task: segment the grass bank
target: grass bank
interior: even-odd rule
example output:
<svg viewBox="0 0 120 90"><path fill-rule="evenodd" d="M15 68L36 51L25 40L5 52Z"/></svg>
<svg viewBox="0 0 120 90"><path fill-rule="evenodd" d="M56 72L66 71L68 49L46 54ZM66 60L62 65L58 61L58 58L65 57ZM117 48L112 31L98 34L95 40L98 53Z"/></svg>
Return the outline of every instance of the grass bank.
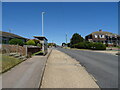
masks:
<svg viewBox="0 0 120 90"><path fill-rule="evenodd" d="M43 52L41 51L39 51L33 54L32 55L32 56L39 55L43 55Z"/></svg>
<svg viewBox="0 0 120 90"><path fill-rule="evenodd" d="M17 65L23 61L25 60L18 59L11 56L4 55L0 54L0 57L2 57L2 59L0 59L0 73L3 73L7 71L13 67Z"/></svg>

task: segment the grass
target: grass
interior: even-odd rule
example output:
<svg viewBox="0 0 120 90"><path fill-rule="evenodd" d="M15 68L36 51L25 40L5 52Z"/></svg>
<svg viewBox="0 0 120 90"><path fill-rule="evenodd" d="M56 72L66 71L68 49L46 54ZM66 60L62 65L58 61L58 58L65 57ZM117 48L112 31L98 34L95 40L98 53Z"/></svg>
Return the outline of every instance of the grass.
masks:
<svg viewBox="0 0 120 90"><path fill-rule="evenodd" d="M43 53L44 52L41 51L37 52L31 55L33 56L38 55L42 55Z"/></svg>
<svg viewBox="0 0 120 90"><path fill-rule="evenodd" d="M72 49L69 47L62 47L66 49Z"/></svg>
<svg viewBox="0 0 120 90"><path fill-rule="evenodd" d="M116 46L118 47L105 47L108 48L119 48L120 50L120 46Z"/></svg>
<svg viewBox="0 0 120 90"><path fill-rule="evenodd" d="M2 59L0 59L0 73L3 73L7 71L13 67L17 65L23 61L25 60L22 60L15 58L11 56L4 55L0 54L0 57L2 57Z"/></svg>
<svg viewBox="0 0 120 90"><path fill-rule="evenodd" d="M89 49L84 49L72 48L68 47L64 47L62 48L68 49L79 50L91 50Z"/></svg>

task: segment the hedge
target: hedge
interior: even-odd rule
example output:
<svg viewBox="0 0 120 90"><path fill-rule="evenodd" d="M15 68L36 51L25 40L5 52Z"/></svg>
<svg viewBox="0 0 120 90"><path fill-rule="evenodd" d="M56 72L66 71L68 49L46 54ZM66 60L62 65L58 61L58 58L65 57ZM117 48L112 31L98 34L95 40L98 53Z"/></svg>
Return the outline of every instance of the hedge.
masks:
<svg viewBox="0 0 120 90"><path fill-rule="evenodd" d="M16 45L24 45L24 43L21 39L13 38L15 39L11 39L9 42L9 44Z"/></svg>
<svg viewBox="0 0 120 90"><path fill-rule="evenodd" d="M106 45L102 44L103 43L99 43L85 42L81 42L76 44L75 44L70 47L73 48L84 49L88 49L99 50L106 50Z"/></svg>
<svg viewBox="0 0 120 90"><path fill-rule="evenodd" d="M106 45L101 43L94 43L93 46L93 50L106 50Z"/></svg>
<svg viewBox="0 0 120 90"><path fill-rule="evenodd" d="M25 43L28 45L36 45L35 41L34 40L30 40Z"/></svg>

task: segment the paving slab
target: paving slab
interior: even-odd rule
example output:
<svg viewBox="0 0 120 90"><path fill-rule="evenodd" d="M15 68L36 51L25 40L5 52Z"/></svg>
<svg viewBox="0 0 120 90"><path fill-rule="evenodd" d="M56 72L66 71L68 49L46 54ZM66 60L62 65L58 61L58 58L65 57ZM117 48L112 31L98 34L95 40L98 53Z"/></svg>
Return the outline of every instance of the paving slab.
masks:
<svg viewBox="0 0 120 90"><path fill-rule="evenodd" d="M44 73L43 79L42 81L41 88L99 88L99 87L93 79L89 74L79 63L80 62L78 62L74 59L64 53L63 53L60 51L54 49L49 57L47 61L46 66Z"/></svg>

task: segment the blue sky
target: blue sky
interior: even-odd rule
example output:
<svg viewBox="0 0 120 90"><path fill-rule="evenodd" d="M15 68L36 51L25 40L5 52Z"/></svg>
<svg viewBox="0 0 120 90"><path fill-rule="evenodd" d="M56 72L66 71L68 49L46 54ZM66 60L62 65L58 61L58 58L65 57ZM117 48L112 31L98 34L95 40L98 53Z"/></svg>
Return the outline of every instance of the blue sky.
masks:
<svg viewBox="0 0 120 90"><path fill-rule="evenodd" d="M91 2L81 2L77 3L63 2L59 3L61 2L54 3L56 2L31 2L17 2L19 3L11 2L3 2L2 5L2 20L3 18L2 25L2 30L8 32L10 28L11 30L11 32L24 37L32 39L34 35L41 36L41 12L44 11L46 12L44 16L44 35L48 38L49 42L53 42L52 41L60 45L63 42L65 42L65 35L67 32L68 36L68 42L74 33L78 33L83 36L83 37L92 32L97 31L100 29L104 30L102 31L107 31L115 33L118 33L118 9L117 2L103 2L99 3Z"/></svg>

